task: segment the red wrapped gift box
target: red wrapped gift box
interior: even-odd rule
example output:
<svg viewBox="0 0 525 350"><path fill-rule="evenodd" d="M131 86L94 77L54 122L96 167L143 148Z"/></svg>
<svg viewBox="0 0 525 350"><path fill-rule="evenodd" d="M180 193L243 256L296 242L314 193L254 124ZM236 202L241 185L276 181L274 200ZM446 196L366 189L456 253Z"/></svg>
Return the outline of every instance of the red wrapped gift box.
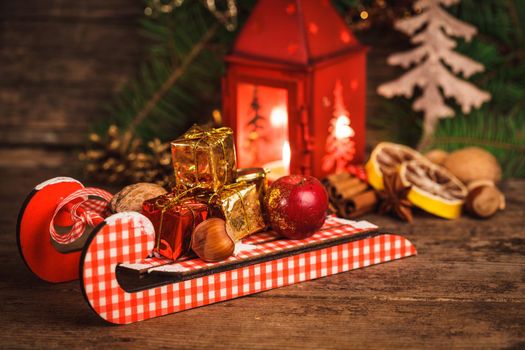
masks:
<svg viewBox="0 0 525 350"><path fill-rule="evenodd" d="M208 206L190 199L178 201L170 194L164 195L145 201L143 204L142 212L152 223L155 229L156 234L155 241L155 250L161 255L174 260L187 253L190 249L192 231L194 227L207 218L208 214Z"/></svg>

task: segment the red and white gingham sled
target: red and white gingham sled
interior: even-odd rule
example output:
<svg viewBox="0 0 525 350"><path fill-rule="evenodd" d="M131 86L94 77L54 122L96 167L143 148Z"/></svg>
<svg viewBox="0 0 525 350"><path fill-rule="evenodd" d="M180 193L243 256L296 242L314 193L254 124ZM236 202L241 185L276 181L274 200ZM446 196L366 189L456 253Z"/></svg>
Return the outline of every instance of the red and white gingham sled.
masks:
<svg viewBox="0 0 525 350"><path fill-rule="evenodd" d="M95 228L85 243L79 258L81 290L92 309L101 317L111 323L122 324L130 323L292 284L406 257L416 255L416 249L408 240L399 235L379 233L376 226L365 221L356 222L330 217L322 229L308 239L300 240L279 239L274 232L264 232L247 237L237 247L239 251L227 260L216 263L206 263L196 258L175 262L162 258L150 256L154 246L154 230L150 220L138 213L128 212L113 215L106 218ZM19 226L30 219L31 213L21 211ZM25 236L25 231L19 229L19 235ZM70 252L61 255L75 254L79 252Z"/></svg>

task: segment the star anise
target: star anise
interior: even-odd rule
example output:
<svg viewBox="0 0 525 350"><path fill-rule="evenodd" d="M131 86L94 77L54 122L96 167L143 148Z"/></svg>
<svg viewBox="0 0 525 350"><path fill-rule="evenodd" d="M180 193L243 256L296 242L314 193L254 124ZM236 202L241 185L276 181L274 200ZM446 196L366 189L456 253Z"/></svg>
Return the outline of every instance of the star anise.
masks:
<svg viewBox="0 0 525 350"><path fill-rule="evenodd" d="M383 191L379 191L379 197L382 199L379 207L379 211L381 214L390 213L394 214L404 221L412 223L413 219L412 212L412 203L406 198L411 188L411 186L406 187L402 182L398 173L396 172L385 172L383 175L384 187Z"/></svg>

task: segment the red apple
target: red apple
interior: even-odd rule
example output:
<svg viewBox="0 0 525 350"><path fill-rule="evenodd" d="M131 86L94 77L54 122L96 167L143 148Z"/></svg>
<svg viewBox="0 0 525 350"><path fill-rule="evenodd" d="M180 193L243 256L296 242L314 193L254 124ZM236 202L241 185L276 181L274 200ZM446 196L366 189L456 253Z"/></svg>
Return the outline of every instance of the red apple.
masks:
<svg viewBox="0 0 525 350"><path fill-rule="evenodd" d="M279 178L269 188L265 196L265 206L271 227L277 232L283 236L292 239L301 239L309 237L322 227L325 220L328 207L328 196L324 187L315 177L299 175L290 175Z"/></svg>

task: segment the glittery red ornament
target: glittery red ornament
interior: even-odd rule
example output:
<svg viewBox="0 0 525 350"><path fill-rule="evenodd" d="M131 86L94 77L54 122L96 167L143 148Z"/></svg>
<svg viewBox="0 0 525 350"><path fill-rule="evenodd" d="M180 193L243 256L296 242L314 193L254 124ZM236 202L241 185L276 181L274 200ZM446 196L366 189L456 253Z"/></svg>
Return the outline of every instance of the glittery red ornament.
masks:
<svg viewBox="0 0 525 350"><path fill-rule="evenodd" d="M271 185L265 196L265 206L271 226L274 230L283 236L292 239L303 239L312 235L321 228L325 220L328 207L328 196L324 187L315 177L299 175L288 175L280 178Z"/></svg>

